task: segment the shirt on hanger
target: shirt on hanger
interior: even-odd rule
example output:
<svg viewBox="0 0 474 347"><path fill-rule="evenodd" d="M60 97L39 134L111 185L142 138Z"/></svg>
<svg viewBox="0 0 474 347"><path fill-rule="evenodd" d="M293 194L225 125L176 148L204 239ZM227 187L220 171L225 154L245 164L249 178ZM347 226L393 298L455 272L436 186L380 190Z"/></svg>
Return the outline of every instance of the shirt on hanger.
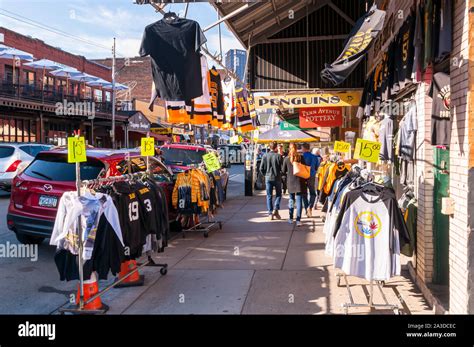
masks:
<svg viewBox="0 0 474 347"><path fill-rule="evenodd" d="M209 69L208 74L209 88L211 100L212 114L212 118L211 125L221 128L225 121L224 114L224 98L221 81L220 75L218 71L214 68L210 70Z"/></svg>
<svg viewBox="0 0 474 347"><path fill-rule="evenodd" d="M168 101L189 101L202 95L203 93L202 87L200 47L206 42L205 36L197 22L189 19L179 18L172 19L163 19L147 26L144 31L140 49L140 56L144 56L151 55L151 60L153 78L158 98Z"/></svg>
<svg viewBox="0 0 474 347"><path fill-rule="evenodd" d="M451 130L450 93L450 76L443 72L437 72L433 77L429 93L433 100L432 107L432 129L431 144L435 146L436 145L449 146L451 138Z"/></svg>
<svg viewBox="0 0 474 347"><path fill-rule="evenodd" d="M334 266L341 269L347 274L371 280L387 280L394 276L400 275L401 268L400 259L400 248L409 242L408 232L402 215L396 201L394 192L387 188L375 193L364 192L364 188L358 188L347 193L345 197L335 225L334 253L335 255Z"/></svg>
<svg viewBox="0 0 474 347"><path fill-rule="evenodd" d="M199 97L193 100L194 103L190 118L190 123L195 125L210 124L212 119L212 115L211 100L208 79L208 70L207 59L203 56L201 56L201 68L202 78L201 76L203 94Z"/></svg>
<svg viewBox="0 0 474 347"><path fill-rule="evenodd" d="M403 123L401 123L400 128L400 141L399 154L402 159L410 161L413 161L415 152L416 139L417 123L417 110L415 102L411 102L408 110L403 119Z"/></svg>

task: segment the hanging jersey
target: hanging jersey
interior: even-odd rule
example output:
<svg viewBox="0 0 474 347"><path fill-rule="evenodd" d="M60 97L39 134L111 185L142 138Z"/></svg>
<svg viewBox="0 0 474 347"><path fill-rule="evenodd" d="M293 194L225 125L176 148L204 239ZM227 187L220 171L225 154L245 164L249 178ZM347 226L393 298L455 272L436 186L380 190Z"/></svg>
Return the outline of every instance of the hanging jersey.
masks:
<svg viewBox="0 0 474 347"><path fill-rule="evenodd" d="M194 99L194 103L192 112L190 116L190 123L195 125L210 124L212 118L212 114L210 94L209 85L207 75L208 70L207 59L203 56L201 56L201 74L203 95L199 97Z"/></svg>
<svg viewBox="0 0 474 347"><path fill-rule="evenodd" d="M130 186L127 182L117 182L114 186L117 193L116 202L119 213L125 247L126 247L126 255L133 259L135 259L141 255L143 245L145 244L146 240L147 231L144 226L143 219L140 212L140 202L137 194Z"/></svg>
<svg viewBox="0 0 474 347"><path fill-rule="evenodd" d="M407 229L393 192L386 188L375 193L364 192L363 187L347 193L337 219L335 227L334 252L335 256L334 263L336 268L340 268L347 274L371 280L387 280L394 276L400 275L401 266L400 261L400 248L409 241Z"/></svg>
<svg viewBox="0 0 474 347"><path fill-rule="evenodd" d="M221 81L220 75L216 69L212 69L208 71L209 88L211 100L212 114L212 118L211 125L222 129L225 119L224 114L224 98Z"/></svg>
<svg viewBox="0 0 474 347"><path fill-rule="evenodd" d="M167 118L168 122L174 124L181 124L190 122L190 116L192 109L192 102L185 103L184 101L165 101L168 120Z"/></svg>
<svg viewBox="0 0 474 347"><path fill-rule="evenodd" d="M249 108L246 94L243 88L240 88L235 91L236 99L236 105L237 127L239 132L246 132L254 130L253 122L250 116Z"/></svg>
<svg viewBox="0 0 474 347"><path fill-rule="evenodd" d="M225 118L223 128L230 129L235 128L235 115L236 111L235 88L235 83L233 79L228 80L230 81L222 81L222 88L224 97L225 113Z"/></svg>

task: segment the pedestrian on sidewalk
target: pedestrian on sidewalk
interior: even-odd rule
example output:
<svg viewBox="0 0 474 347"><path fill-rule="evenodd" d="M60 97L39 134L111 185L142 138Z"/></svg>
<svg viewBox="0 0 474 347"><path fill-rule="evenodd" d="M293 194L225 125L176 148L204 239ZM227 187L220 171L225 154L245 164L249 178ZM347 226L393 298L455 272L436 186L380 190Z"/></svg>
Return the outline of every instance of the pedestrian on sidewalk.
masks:
<svg viewBox="0 0 474 347"><path fill-rule="evenodd" d="M303 157L304 161L310 168L310 178L306 181L307 187L303 195L303 200L305 207L307 217L311 218L316 199L316 191L315 182L316 174L320 164L318 157L313 154L310 150L310 146L307 142L302 145ZM308 189L309 191L309 202L308 199Z"/></svg>
<svg viewBox="0 0 474 347"><path fill-rule="evenodd" d="M295 143L291 143L289 147L290 148L288 156L284 160L282 169L283 173L287 175L287 181L289 196L290 197L289 204L289 218L288 222L292 225L293 221L294 212L296 204L296 226L302 226L301 219L302 215L303 199L302 194L306 193L306 180L297 176L293 172L293 163L297 162L305 164L304 160L302 156L298 151L297 145Z"/></svg>
<svg viewBox="0 0 474 347"><path fill-rule="evenodd" d="M277 153L278 147L276 141L270 144L270 151L265 154L261 160L260 169L261 174L265 177L267 206L269 218L272 221L274 218L281 219L279 212L282 193L282 179L281 172L283 159L281 155ZM275 189L275 202L273 205L273 189Z"/></svg>
<svg viewBox="0 0 474 347"><path fill-rule="evenodd" d="M287 179L286 175L282 175L282 186L283 194L286 194L287 190ZM283 161L286 156L286 153L284 152L284 148L283 144L278 144L278 152L282 157Z"/></svg>

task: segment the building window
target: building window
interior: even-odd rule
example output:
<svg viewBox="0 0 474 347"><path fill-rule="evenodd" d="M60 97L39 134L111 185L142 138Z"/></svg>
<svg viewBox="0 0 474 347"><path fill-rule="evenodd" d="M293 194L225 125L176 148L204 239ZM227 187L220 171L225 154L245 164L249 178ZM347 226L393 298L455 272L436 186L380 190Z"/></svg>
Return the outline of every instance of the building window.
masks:
<svg viewBox="0 0 474 347"><path fill-rule="evenodd" d="M36 121L29 119L23 119L21 118L17 119L7 116L0 116L0 142L36 142Z"/></svg>
<svg viewBox="0 0 474 347"><path fill-rule="evenodd" d="M46 90L52 90L54 86L54 77L50 76L44 76L43 82L45 91Z"/></svg>
<svg viewBox="0 0 474 347"><path fill-rule="evenodd" d="M13 82L13 71L15 76L15 84L19 84L19 70L16 66L14 71L13 70L13 66L11 65L5 65L5 81L11 83Z"/></svg>
<svg viewBox="0 0 474 347"><path fill-rule="evenodd" d="M107 91L105 92L106 102L111 102L111 92Z"/></svg>
<svg viewBox="0 0 474 347"><path fill-rule="evenodd" d="M97 102L102 102L102 90L96 89L94 89L94 101Z"/></svg>
<svg viewBox="0 0 474 347"><path fill-rule="evenodd" d="M91 99L92 97L92 88L88 86L86 86L85 91L85 99Z"/></svg>
<svg viewBox="0 0 474 347"><path fill-rule="evenodd" d="M24 71L25 80L25 84L31 86L35 86L36 76L35 72L31 71Z"/></svg>

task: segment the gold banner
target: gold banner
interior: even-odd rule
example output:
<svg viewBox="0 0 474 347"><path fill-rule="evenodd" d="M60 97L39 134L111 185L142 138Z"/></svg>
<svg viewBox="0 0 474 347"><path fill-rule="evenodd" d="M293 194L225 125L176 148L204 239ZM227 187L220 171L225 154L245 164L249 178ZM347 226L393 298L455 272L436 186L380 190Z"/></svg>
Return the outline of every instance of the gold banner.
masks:
<svg viewBox="0 0 474 347"><path fill-rule="evenodd" d="M289 108L325 107L336 106L358 106L360 102L362 91L351 91L347 92L338 92L315 94L295 94L264 96L255 96L255 108L259 109L280 108L278 107Z"/></svg>
<svg viewBox="0 0 474 347"><path fill-rule="evenodd" d="M171 128L151 128L150 131L156 134L163 135L167 135L171 134L172 130Z"/></svg>

